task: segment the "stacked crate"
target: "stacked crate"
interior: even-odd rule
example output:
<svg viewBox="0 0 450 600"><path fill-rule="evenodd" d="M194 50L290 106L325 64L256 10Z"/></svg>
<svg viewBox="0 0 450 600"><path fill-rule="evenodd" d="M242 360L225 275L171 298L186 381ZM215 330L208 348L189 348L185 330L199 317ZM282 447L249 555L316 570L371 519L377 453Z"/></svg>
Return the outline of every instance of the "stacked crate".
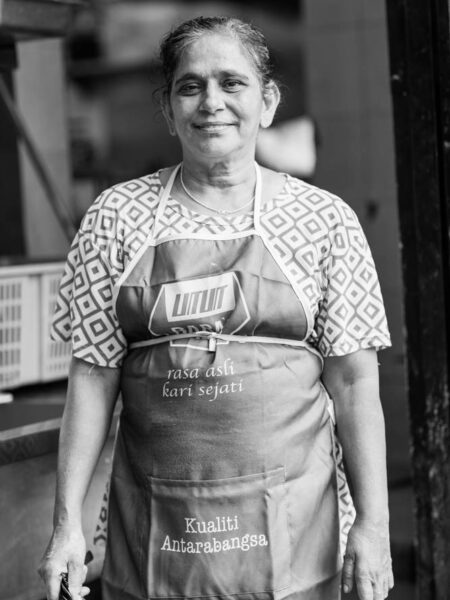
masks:
<svg viewBox="0 0 450 600"><path fill-rule="evenodd" d="M62 272L63 263L53 263L35 264L0 267L0 390L9 389L23 385L66 378L70 359L70 344L52 341L49 335L51 318L53 311L60 277Z"/></svg>

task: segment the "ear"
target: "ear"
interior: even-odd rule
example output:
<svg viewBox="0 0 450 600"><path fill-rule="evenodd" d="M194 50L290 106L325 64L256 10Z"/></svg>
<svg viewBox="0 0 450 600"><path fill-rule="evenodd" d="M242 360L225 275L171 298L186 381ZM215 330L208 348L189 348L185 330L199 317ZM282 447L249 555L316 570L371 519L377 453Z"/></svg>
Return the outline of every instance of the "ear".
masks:
<svg viewBox="0 0 450 600"><path fill-rule="evenodd" d="M260 126L265 129L271 125L281 98L279 89L275 82L272 82L268 85L267 85L263 92L263 103L262 112L260 120Z"/></svg>
<svg viewBox="0 0 450 600"><path fill-rule="evenodd" d="M170 103L169 95L166 89L162 94L161 107L162 111L168 126L169 132L171 136L176 136L176 131L173 116L173 112Z"/></svg>

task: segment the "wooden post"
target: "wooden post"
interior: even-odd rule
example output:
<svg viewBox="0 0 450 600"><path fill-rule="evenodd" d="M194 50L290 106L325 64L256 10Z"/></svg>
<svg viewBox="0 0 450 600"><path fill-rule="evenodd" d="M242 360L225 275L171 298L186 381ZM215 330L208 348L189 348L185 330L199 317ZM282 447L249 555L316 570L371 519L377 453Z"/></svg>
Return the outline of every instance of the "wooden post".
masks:
<svg viewBox="0 0 450 600"><path fill-rule="evenodd" d="M416 527L416 569L419 600L450 600L450 419L449 398L450 300L450 262L449 239L450 215L450 29L448 0L386 0L388 22L395 131L398 198L404 284L404 309L406 329L406 341Z"/></svg>

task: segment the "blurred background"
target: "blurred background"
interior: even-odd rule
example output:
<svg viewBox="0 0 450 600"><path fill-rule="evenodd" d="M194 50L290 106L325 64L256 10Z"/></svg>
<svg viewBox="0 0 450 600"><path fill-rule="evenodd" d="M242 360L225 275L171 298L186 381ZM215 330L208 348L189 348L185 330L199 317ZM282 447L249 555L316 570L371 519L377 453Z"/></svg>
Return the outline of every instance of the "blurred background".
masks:
<svg viewBox="0 0 450 600"><path fill-rule="evenodd" d="M403 343L402 296L386 17L383 0L302 0L227 2L178 2L94 0L86 4L74 1L8 0L0 4L0 160L0 194L2 205L0 224L0 393L0 600L41 599L44 591L36 575L37 564L50 534L58 428L62 409L70 351L67 345L48 340L49 323L62 266L74 231L95 196L107 186L176 163L180 156L176 140L169 136L156 98L162 82L156 55L159 41L170 28L191 16L223 14L239 16L259 26L267 37L284 98L273 127L262 133L258 142L258 160L269 167L303 178L344 198L356 211L368 238L377 265L394 347L380 354L382 398L386 419L394 565L398 584L391 598L411 597L414 586L412 550L413 521ZM88 573L96 595L105 537L104 491L109 470L112 433L85 504L85 528L95 557Z"/></svg>

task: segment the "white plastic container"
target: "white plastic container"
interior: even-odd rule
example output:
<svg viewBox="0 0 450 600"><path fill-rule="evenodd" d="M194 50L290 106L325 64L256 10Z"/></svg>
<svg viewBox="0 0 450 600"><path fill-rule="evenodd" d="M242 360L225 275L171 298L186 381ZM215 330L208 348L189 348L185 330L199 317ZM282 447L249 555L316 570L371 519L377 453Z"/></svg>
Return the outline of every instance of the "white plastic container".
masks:
<svg viewBox="0 0 450 600"><path fill-rule="evenodd" d="M70 345L50 340L49 331L59 280L62 273L63 263L30 264L0 267L0 390L8 389L28 384L66 378L70 359Z"/></svg>

